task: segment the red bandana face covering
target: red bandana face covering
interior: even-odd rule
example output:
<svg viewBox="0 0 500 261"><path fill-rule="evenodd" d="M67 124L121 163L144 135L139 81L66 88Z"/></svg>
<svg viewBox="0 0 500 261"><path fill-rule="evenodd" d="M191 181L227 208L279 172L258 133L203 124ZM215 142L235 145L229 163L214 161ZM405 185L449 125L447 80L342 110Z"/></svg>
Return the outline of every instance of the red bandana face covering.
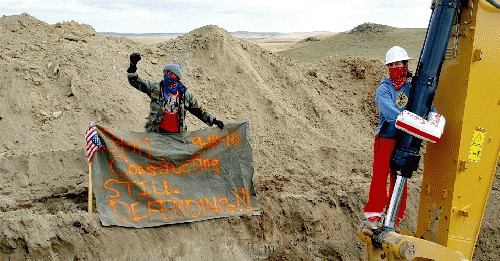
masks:
<svg viewBox="0 0 500 261"><path fill-rule="evenodd" d="M397 67L389 68L389 70L390 78L395 88L395 90L399 90L405 84L407 80L407 75L408 69L407 65L401 67Z"/></svg>

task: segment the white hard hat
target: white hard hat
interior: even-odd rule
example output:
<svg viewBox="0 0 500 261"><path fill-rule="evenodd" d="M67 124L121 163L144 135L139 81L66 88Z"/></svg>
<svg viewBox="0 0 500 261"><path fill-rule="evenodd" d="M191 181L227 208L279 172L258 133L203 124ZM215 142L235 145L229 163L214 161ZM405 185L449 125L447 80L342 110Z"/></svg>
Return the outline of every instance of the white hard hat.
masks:
<svg viewBox="0 0 500 261"><path fill-rule="evenodd" d="M408 60L413 59L409 57L404 49L398 46L395 46L388 50L388 51L386 54L386 61L385 65L395 62L400 61Z"/></svg>

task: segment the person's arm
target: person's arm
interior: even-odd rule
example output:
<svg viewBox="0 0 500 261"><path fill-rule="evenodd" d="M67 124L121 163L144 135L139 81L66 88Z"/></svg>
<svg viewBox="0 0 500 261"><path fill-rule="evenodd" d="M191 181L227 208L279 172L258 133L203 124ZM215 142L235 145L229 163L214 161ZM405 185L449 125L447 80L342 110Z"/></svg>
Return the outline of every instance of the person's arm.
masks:
<svg viewBox="0 0 500 261"><path fill-rule="evenodd" d="M386 120L387 121L392 122L396 121L397 118L400 113L400 110L399 110L394 102L390 92L388 88L384 88L382 84L378 89L377 88L375 101L379 109L384 116Z"/></svg>
<svg viewBox="0 0 500 261"><path fill-rule="evenodd" d="M222 121L216 119L216 117L205 111L199 104L197 100L192 94L189 90L186 90L185 94L185 101L186 109L192 114L208 125L211 126L215 124L216 125L220 128L223 129L224 125Z"/></svg>
<svg viewBox="0 0 500 261"><path fill-rule="evenodd" d="M130 57L130 65L128 69L127 70L127 77L130 85L139 90L145 93L149 96L150 96L150 88L151 84L150 81L145 81L141 79L138 77L137 68L136 64L141 60L141 57L139 53L133 53Z"/></svg>
<svg viewBox="0 0 500 261"><path fill-rule="evenodd" d="M128 80L130 85L144 93L146 93L149 97L151 96L150 87L152 84L151 82L146 80L146 81L139 78L137 73L136 72L134 73L129 73L127 74Z"/></svg>

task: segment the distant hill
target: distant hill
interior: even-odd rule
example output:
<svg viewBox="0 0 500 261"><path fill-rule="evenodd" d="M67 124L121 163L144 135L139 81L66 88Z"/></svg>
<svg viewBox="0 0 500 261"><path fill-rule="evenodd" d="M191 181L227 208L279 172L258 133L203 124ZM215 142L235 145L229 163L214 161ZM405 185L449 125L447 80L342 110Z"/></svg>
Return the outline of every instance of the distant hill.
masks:
<svg viewBox="0 0 500 261"><path fill-rule="evenodd" d="M289 33L273 32L262 32L240 31L236 31L234 32L228 32L233 36L239 38L260 38L275 37L279 37L296 34L298 35L307 34L314 35L332 33L324 31L304 32ZM98 32L98 34L104 35L115 36L138 37L161 38L173 38L187 34L185 33L128 33L106 32Z"/></svg>
<svg viewBox="0 0 500 261"><path fill-rule="evenodd" d="M97 32L102 35L119 36L141 37L165 37L172 38L180 36L186 34L184 33L139 33L141 34L133 33L125 33L107 32Z"/></svg>
<svg viewBox="0 0 500 261"><path fill-rule="evenodd" d="M292 49L280 52L277 54L301 61L310 61L308 62L318 61L323 57L335 55L344 56L356 56L365 58L385 60L385 54L389 48L395 45L403 47L414 60L410 63L410 67L415 67L425 38L426 28L397 28L384 25L369 23L364 23L347 32L339 33L333 36L316 41L312 41L305 43L299 43Z"/></svg>

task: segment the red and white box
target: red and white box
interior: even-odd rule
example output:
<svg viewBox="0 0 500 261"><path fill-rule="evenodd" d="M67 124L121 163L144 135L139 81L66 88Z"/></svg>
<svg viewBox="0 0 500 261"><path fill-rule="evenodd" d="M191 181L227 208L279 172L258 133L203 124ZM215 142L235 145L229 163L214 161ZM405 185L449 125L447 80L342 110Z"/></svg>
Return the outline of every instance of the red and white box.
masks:
<svg viewBox="0 0 500 261"><path fill-rule="evenodd" d="M445 124L445 118L441 114L434 112L430 112L427 120L413 113L406 110L403 110L398 116L395 124L396 128L397 128L423 140L426 140L435 143L439 141L444 130Z"/></svg>

